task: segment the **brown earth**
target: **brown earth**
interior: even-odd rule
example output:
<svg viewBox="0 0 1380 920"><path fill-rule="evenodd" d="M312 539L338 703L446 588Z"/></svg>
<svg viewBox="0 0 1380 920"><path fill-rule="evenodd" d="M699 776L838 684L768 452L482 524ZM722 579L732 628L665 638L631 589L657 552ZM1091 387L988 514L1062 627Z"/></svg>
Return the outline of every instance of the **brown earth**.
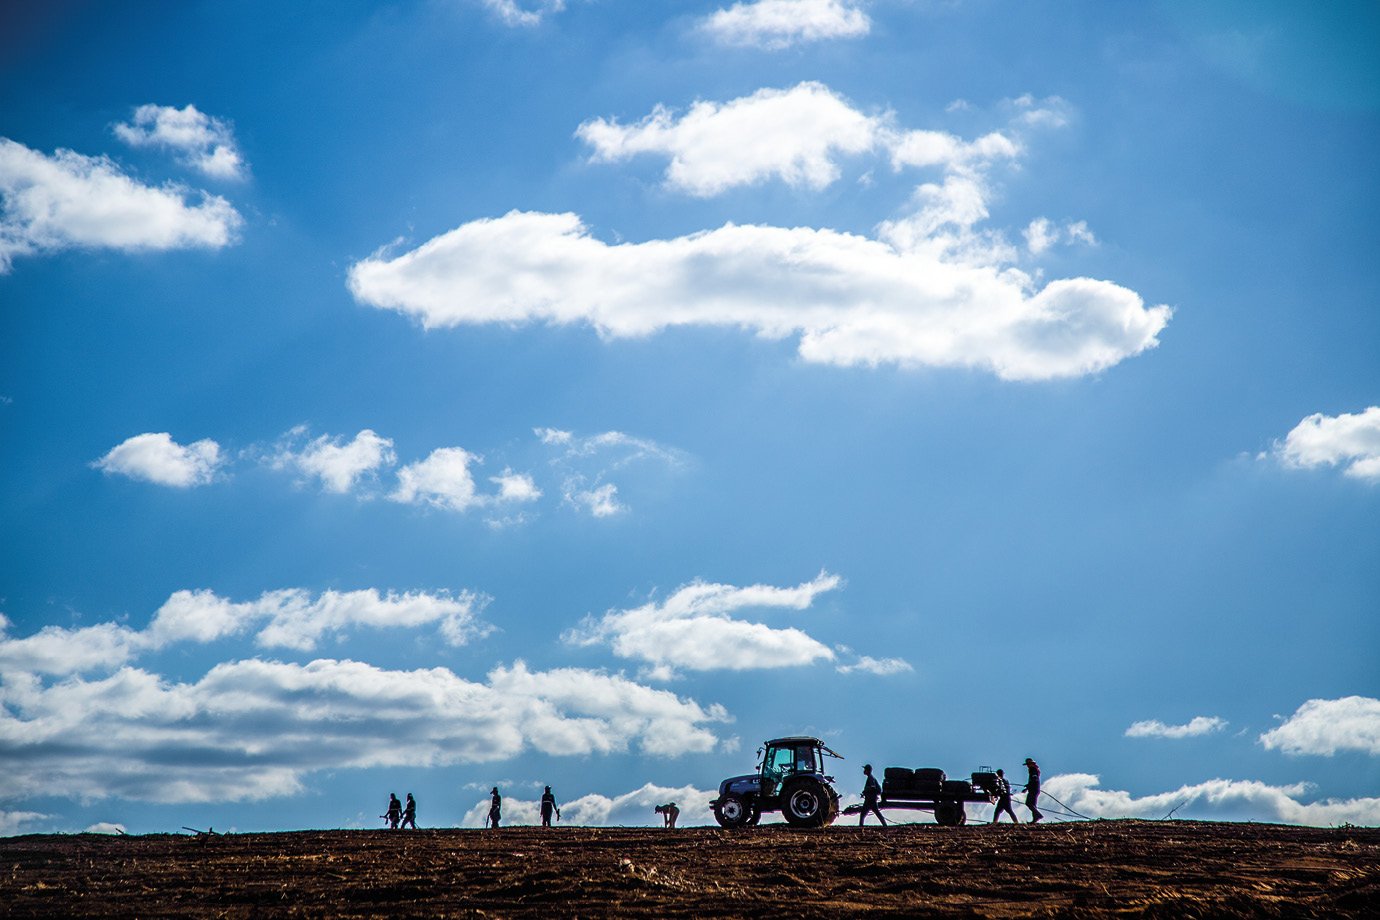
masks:
<svg viewBox="0 0 1380 920"><path fill-rule="evenodd" d="M819 831L776 826L729 832L716 829L505 828L501 830L323 831L196 836L35 835L0 839L0 915L7 917L465 917L612 916L650 918L751 916L828 917L847 915L970 917L1280 917L1380 917L1380 828L1321 829L1233 823L1098 821L1049 825L945 828L931 825L863 829L839 825Z"/></svg>

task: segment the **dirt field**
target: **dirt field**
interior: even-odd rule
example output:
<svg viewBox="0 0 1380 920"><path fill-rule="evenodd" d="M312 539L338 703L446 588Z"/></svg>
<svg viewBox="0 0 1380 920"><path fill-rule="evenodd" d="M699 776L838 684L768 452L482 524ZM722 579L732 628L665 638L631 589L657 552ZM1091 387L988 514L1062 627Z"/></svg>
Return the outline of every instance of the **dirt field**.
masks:
<svg viewBox="0 0 1380 920"><path fill-rule="evenodd" d="M1103 821L1060 825L943 828L927 825L862 830L844 825L814 832L776 826L733 832L702 828L676 830L561 828L550 830L319 831L215 836L32 836L0 838L0 914L9 917L363 917L382 916L472 917L605 916L672 918L745 916L828 917L844 915L974 917L1380 917L1380 829L1312 829L1269 825L1184 822Z"/></svg>

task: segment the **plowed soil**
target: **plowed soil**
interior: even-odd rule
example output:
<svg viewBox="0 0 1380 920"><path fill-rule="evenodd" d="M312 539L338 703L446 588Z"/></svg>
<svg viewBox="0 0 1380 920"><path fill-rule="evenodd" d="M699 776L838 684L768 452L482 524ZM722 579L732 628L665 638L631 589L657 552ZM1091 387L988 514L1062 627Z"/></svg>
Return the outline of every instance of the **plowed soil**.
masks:
<svg viewBox="0 0 1380 920"><path fill-rule="evenodd" d="M29 836L0 838L0 914L9 917L467 917L612 916L645 918L899 916L980 917L1285 917L1380 917L1380 829L1321 829L1230 823L1100 821L1057 825L942 828L930 825L862 829L839 825L819 831L773 826L731 832L708 828L664 830L588 828L390 831L317 831L209 836Z"/></svg>

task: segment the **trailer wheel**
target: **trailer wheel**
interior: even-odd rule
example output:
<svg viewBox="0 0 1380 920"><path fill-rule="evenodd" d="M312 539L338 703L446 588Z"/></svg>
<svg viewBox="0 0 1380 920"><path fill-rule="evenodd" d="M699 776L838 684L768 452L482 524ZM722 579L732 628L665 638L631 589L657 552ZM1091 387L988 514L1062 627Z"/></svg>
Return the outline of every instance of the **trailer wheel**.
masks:
<svg viewBox="0 0 1380 920"><path fill-rule="evenodd" d="M936 803L934 810L936 823L942 826L957 826L966 820L965 810L960 803L946 800Z"/></svg>
<svg viewBox="0 0 1380 920"><path fill-rule="evenodd" d="M744 826L749 820L750 810L743 798L737 795L729 794L722 797L714 807L714 813L716 820L722 827L735 829Z"/></svg>
<svg viewBox="0 0 1380 920"><path fill-rule="evenodd" d="M803 780L787 788L783 796L783 812L789 824L805 827L818 827L826 823L829 806L829 798L828 793L821 783L813 780Z"/></svg>

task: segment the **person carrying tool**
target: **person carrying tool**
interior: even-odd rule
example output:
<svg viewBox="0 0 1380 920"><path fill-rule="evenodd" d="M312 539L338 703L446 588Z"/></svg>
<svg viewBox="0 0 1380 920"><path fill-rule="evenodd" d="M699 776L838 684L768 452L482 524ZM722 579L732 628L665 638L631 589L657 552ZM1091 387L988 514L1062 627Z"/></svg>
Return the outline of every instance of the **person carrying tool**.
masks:
<svg viewBox="0 0 1380 920"><path fill-rule="evenodd" d="M390 800L384 818L388 822L389 828L395 830L399 828L399 823L401 815L401 804L394 793L390 793Z"/></svg>
<svg viewBox="0 0 1380 920"><path fill-rule="evenodd" d="M1011 797L1011 788L1009 782L1005 779L1003 770L999 768L996 772L995 784L997 800L993 819L991 824L997 824L1003 811L1010 815L1013 823L1020 824L1012 808Z"/></svg>
<svg viewBox="0 0 1380 920"><path fill-rule="evenodd" d="M1031 823L1035 823L1041 820L1043 816L1036 806L1040 793L1041 773L1038 764L1032 759L1027 757L1024 763L1028 770L1028 781L1026 787L1026 796L1025 805L1031 812Z"/></svg>
<svg viewBox="0 0 1380 920"><path fill-rule="evenodd" d="M540 808L542 827L550 827L553 811L558 821L560 817L560 812L550 786L546 786L540 802Z"/></svg>
<svg viewBox="0 0 1380 920"><path fill-rule="evenodd" d="M863 771L866 777L863 793L863 807L860 816L860 827L864 825L869 810L875 813L882 826L888 825L878 806L878 801L881 794L881 787L872 774L872 768L871 764L864 764Z"/></svg>
<svg viewBox="0 0 1380 920"><path fill-rule="evenodd" d="M410 825L412 829L417 830L415 818L416 814L416 803L412 793L407 793L406 800L402 815L401 827L404 829Z"/></svg>
<svg viewBox="0 0 1380 920"><path fill-rule="evenodd" d="M494 787L491 791L491 805L488 816L488 823L490 828L497 829L500 823L502 798L497 787Z"/></svg>

